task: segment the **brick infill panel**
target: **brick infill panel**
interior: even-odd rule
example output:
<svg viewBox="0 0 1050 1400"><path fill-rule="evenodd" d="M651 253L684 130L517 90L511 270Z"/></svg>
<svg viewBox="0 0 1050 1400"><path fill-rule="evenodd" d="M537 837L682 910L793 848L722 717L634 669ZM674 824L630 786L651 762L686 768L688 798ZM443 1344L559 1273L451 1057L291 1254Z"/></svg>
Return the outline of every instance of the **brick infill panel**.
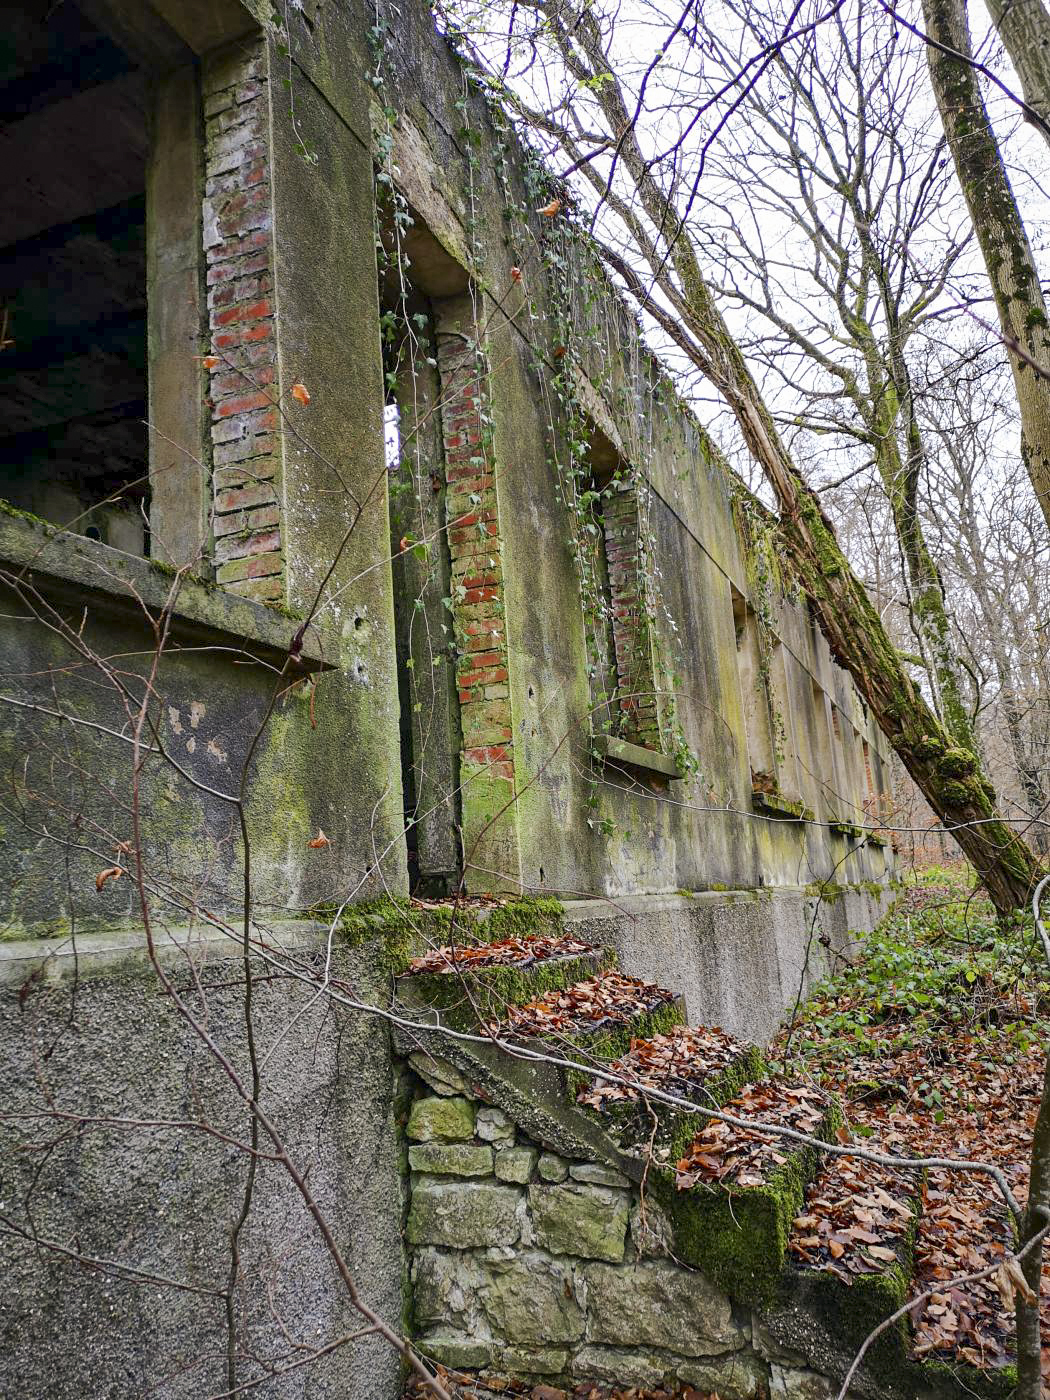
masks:
<svg viewBox="0 0 1050 1400"><path fill-rule="evenodd" d="M623 738L643 746L660 750L661 738L659 708L656 702L656 683L649 623L646 610L644 582L641 576L639 506L636 489L631 485L613 491L605 501L603 513L606 554L612 609L612 627Z"/></svg>
<svg viewBox="0 0 1050 1400"><path fill-rule="evenodd" d="M485 375L473 350L457 336L439 336L438 358L441 377L443 446L446 466L446 522L453 580L453 609L462 648L457 676L464 764L483 769L488 777L514 784L514 766L504 608L504 583L495 474L484 445Z"/></svg>
<svg viewBox="0 0 1050 1400"><path fill-rule="evenodd" d="M206 58L202 73L205 132L204 240L211 354L208 361L213 465L213 527L217 581L229 590L261 600L282 599L284 590L280 510L278 413L275 406L276 340L273 299L272 194L270 175L268 87L264 46L261 41Z"/></svg>

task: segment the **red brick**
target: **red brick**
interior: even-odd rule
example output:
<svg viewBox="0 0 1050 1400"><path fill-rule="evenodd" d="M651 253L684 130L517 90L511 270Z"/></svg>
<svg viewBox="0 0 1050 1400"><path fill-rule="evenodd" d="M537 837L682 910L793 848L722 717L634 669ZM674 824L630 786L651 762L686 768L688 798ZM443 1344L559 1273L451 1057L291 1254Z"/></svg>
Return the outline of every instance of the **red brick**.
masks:
<svg viewBox="0 0 1050 1400"><path fill-rule="evenodd" d="M220 491L215 495L215 508L217 512L223 513L274 504L276 500L273 484L269 482L263 482L255 485Z"/></svg>
<svg viewBox="0 0 1050 1400"><path fill-rule="evenodd" d="M224 310L213 317L214 324L223 326L233 323L260 319L272 316L272 305L268 297L261 300L237 305Z"/></svg>
<svg viewBox="0 0 1050 1400"><path fill-rule="evenodd" d="M281 539L279 528L268 531L257 532L246 534L236 534L217 539L215 547L215 558L220 563L230 560L256 556L271 555L280 550Z"/></svg>
<svg viewBox="0 0 1050 1400"><path fill-rule="evenodd" d="M281 572L283 565L282 557L279 551L273 550L266 553L258 554L220 564L217 570L218 581L223 584L240 579L253 579Z"/></svg>
<svg viewBox="0 0 1050 1400"><path fill-rule="evenodd" d="M221 419L229 418L242 413L247 413L257 409L261 409L273 403L272 399L266 391L259 391L248 394L227 398L220 401L216 409L215 416Z"/></svg>

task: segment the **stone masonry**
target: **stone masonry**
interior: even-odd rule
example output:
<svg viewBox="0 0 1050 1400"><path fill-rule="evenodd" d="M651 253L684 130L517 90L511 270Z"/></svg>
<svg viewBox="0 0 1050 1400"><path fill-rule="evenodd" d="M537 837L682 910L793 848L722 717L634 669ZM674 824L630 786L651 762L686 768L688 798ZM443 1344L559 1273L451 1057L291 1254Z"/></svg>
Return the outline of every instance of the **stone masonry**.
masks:
<svg viewBox="0 0 1050 1400"><path fill-rule="evenodd" d="M452 1367L570 1386L584 1379L623 1385L689 1384L731 1400L826 1400L836 1392L830 1382L770 1340L757 1316L737 1307L701 1273L685 1268L668 1255L669 1227L659 1207L616 1171L593 1162L568 1160L533 1143L501 1110L481 1102L451 1064L415 1053L411 1065L429 1081L413 1103L407 1124L410 1201L407 1225L417 1345L423 1354Z"/></svg>
<svg viewBox="0 0 1050 1400"><path fill-rule="evenodd" d="M204 65L205 167L204 242L207 260L208 311L211 342L206 364L210 372L213 494L216 578L225 588L263 601L283 598L283 560L278 495L278 409L274 402L276 339L273 295L272 220L265 50L260 43L229 49Z"/></svg>

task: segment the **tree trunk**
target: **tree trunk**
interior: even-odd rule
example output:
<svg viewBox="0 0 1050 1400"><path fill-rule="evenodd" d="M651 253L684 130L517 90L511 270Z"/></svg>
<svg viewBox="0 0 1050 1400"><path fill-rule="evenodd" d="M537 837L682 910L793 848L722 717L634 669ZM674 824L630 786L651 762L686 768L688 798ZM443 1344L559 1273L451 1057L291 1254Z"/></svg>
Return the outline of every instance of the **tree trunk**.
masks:
<svg viewBox="0 0 1050 1400"><path fill-rule="evenodd" d="M1026 113L1026 117L1050 145L1050 29L1050 15L1040 0L986 0L988 10L1020 80L1024 99L1042 121L1036 121Z"/></svg>
<svg viewBox="0 0 1050 1400"><path fill-rule="evenodd" d="M913 684L861 582L855 577L817 500L794 466L737 346L712 299L685 239L680 239L674 255L691 329L707 353L705 370L729 402L747 444L775 493L780 507L780 535L794 571L811 602L835 659L851 674L881 728L926 799L972 863L998 912L1006 913L1024 905L1042 871L1030 848L998 817L993 804L994 792L977 771L976 755L956 744Z"/></svg>
<svg viewBox="0 0 1050 1400"><path fill-rule="evenodd" d="M1042 1345L1039 1300L1041 1293L1043 1246L1042 1241L1031 1249L1021 1262L1022 1271L1037 1301L1028 1304L1019 1292L1015 1294L1018 1382L1012 1400L1042 1400ZM1050 1220L1050 1055L1045 1063L1043 1090L1033 1136L1030 1158L1029 1197L1020 1232L1019 1248L1025 1246Z"/></svg>
<svg viewBox="0 0 1050 1400"><path fill-rule="evenodd" d="M930 43L928 57L934 92L959 179L979 241L1013 375L1021 418L1021 454L1047 522L1050 526L1050 326L1034 258L972 66L970 38L963 0L922 0L928 38L952 51L948 54Z"/></svg>
<svg viewBox="0 0 1050 1400"><path fill-rule="evenodd" d="M953 643L940 574L928 548L918 510L918 487L925 455L903 358L892 366L893 380L886 384L881 398L887 409L879 414L884 421L873 425L876 437L875 462L887 497L903 557L908 587L911 619L938 704L941 720L957 745L980 755L960 683L960 668ZM897 421L904 413L908 458L902 458L897 435Z"/></svg>

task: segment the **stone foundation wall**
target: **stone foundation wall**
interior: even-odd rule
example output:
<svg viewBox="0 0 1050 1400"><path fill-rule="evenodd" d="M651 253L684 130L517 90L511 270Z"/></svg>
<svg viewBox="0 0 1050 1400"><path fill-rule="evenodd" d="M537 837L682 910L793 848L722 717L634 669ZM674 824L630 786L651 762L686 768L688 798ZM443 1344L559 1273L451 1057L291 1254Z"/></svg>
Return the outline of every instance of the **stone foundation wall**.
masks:
<svg viewBox="0 0 1050 1400"><path fill-rule="evenodd" d="M682 1266L668 1255L666 1224L659 1208L622 1175L604 1166L557 1156L527 1138L503 1112L478 1100L454 1067L416 1054L411 1063L438 1093L425 1089L413 1103L407 1125L410 1203L407 1221L415 1328L421 1351L445 1365L568 1387L585 1379L624 1385L690 1384L728 1400L828 1400L838 1388L771 1340L757 1315L736 1306L703 1275Z"/></svg>

